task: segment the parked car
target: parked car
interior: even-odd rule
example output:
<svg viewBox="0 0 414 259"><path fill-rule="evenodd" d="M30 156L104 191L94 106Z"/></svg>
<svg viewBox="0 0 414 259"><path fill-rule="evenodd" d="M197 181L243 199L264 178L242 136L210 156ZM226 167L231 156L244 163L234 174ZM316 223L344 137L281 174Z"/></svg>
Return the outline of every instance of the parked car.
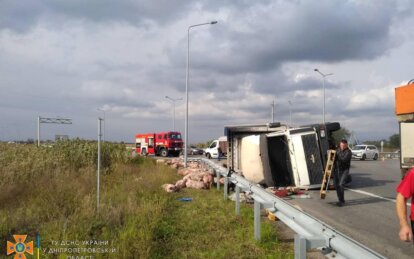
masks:
<svg viewBox="0 0 414 259"><path fill-rule="evenodd" d="M379 152L376 146L372 145L357 145L352 148L352 158L354 158L362 160L370 159L377 160L379 156Z"/></svg>
<svg viewBox="0 0 414 259"><path fill-rule="evenodd" d="M187 149L187 153L190 155L203 155L203 150L199 148L198 148L195 146L189 146Z"/></svg>

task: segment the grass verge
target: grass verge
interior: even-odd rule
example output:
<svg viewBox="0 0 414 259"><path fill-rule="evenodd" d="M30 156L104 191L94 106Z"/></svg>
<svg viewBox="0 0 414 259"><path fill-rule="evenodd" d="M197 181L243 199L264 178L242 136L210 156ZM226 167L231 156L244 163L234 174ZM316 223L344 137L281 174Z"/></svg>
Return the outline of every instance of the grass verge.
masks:
<svg viewBox="0 0 414 259"><path fill-rule="evenodd" d="M92 255L96 258L223 258L227 257L248 258L292 258L292 246L277 242L276 230L271 223L266 221L262 225L262 242L256 243L253 239L253 210L247 206L242 206L242 216L235 216L233 202L223 201L222 193L215 190L199 190L185 189L178 193L165 193L160 186L164 183L174 183L179 177L174 170L164 165L156 165L152 159L140 158L131 159L122 146L106 143L104 149L106 160L101 180L101 205L98 213L96 209L96 178L95 159L96 143L90 142L77 141L64 143L50 148L38 148L31 146L0 146L0 173L6 176L0 183L0 257L6 258L6 241L13 241L13 234L28 234L28 241L35 240L37 233L41 236L41 258L69 258L73 256ZM77 248L111 249L116 252L94 253L85 251L78 254L73 252ZM178 201L177 197L193 197L193 201L186 203ZM97 244L83 244L89 240L103 241Z"/></svg>

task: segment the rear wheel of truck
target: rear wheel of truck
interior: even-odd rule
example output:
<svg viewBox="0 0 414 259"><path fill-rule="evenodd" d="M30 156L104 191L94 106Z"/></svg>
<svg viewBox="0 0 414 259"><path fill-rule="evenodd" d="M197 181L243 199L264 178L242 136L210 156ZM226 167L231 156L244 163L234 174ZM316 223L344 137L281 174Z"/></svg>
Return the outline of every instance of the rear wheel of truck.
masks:
<svg viewBox="0 0 414 259"><path fill-rule="evenodd" d="M166 149L162 149L160 153L162 157L167 157L168 155L168 150Z"/></svg>

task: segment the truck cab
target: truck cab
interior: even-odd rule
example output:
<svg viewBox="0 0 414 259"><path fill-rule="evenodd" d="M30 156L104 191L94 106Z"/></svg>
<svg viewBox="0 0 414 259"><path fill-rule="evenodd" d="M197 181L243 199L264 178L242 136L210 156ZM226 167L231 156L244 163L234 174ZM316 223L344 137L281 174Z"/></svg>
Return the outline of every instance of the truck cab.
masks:
<svg viewBox="0 0 414 259"><path fill-rule="evenodd" d="M407 84L399 87L395 88L395 111L397 118L399 122L400 134L400 165L402 177L404 177L409 170L414 167L414 101L413 103L414 95L414 80L410 80Z"/></svg>
<svg viewBox="0 0 414 259"><path fill-rule="evenodd" d="M179 156L180 153L183 147L183 143L180 132L160 132L157 133L136 134L136 153L143 155L154 155L166 157L171 155L174 156Z"/></svg>

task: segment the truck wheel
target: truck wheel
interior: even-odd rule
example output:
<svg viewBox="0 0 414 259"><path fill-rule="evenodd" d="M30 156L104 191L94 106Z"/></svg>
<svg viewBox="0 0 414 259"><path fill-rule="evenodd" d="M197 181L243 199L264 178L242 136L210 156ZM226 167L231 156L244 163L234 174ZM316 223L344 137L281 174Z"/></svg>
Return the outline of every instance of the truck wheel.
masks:
<svg viewBox="0 0 414 259"><path fill-rule="evenodd" d="M366 160L366 155L364 153L361 158L362 161Z"/></svg>
<svg viewBox="0 0 414 259"><path fill-rule="evenodd" d="M378 158L378 154L375 154L373 160L377 160Z"/></svg>
<svg viewBox="0 0 414 259"><path fill-rule="evenodd" d="M207 153L206 156L208 159L211 159L211 157L210 153Z"/></svg>
<svg viewBox="0 0 414 259"><path fill-rule="evenodd" d="M168 150L164 149L162 149L160 154L161 154L162 157L167 157L168 155Z"/></svg>

